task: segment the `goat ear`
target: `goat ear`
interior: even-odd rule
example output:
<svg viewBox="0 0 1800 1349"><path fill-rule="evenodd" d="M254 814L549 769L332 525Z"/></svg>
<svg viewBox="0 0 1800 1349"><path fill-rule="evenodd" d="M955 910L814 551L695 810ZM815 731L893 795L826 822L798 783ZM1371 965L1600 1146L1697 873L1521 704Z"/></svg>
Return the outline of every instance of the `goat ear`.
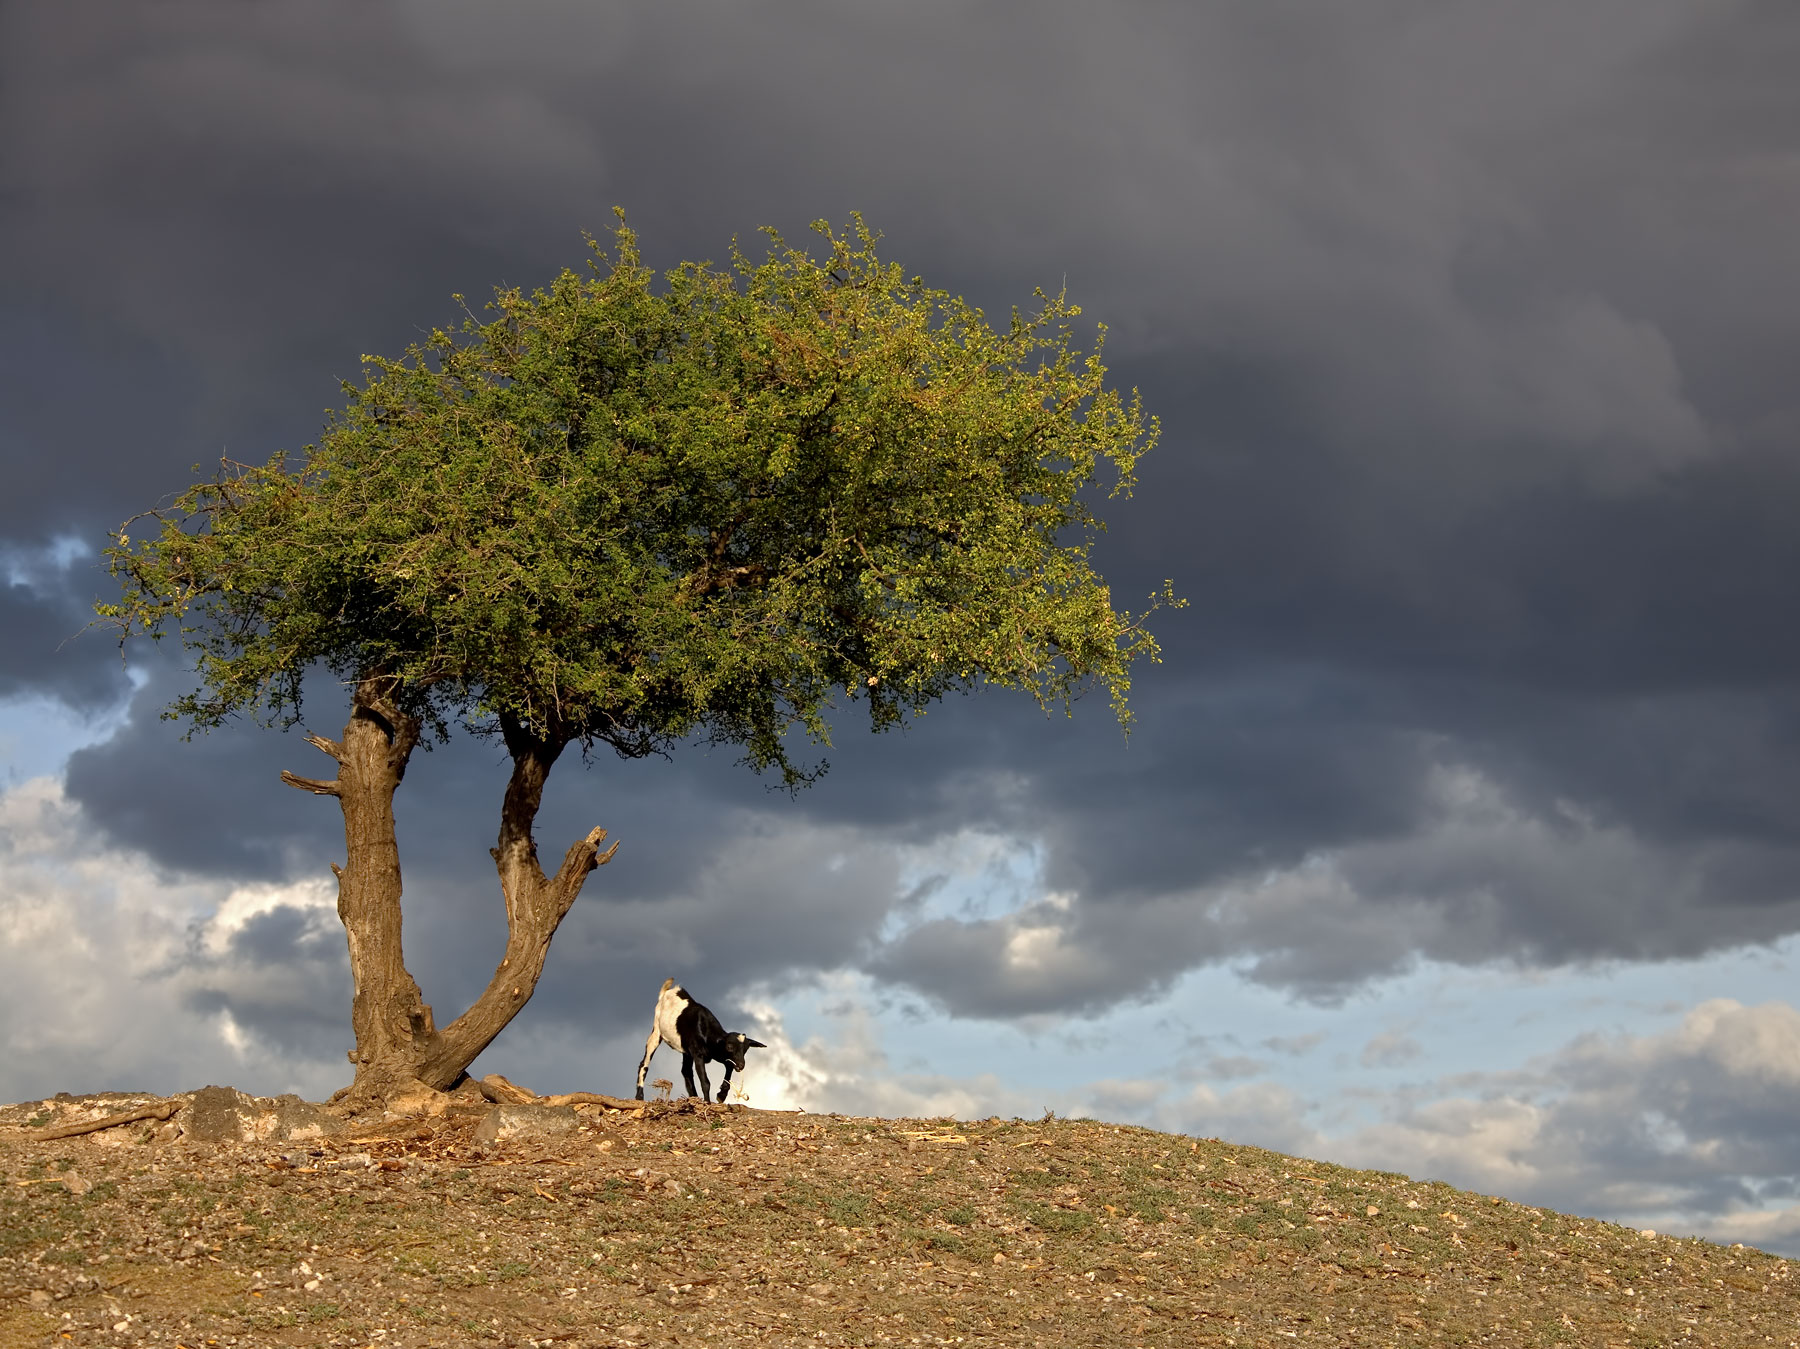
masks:
<svg viewBox="0 0 1800 1349"><path fill-rule="evenodd" d="M745 1048L756 1048L767 1047L764 1043L744 1036L743 1043Z"/></svg>

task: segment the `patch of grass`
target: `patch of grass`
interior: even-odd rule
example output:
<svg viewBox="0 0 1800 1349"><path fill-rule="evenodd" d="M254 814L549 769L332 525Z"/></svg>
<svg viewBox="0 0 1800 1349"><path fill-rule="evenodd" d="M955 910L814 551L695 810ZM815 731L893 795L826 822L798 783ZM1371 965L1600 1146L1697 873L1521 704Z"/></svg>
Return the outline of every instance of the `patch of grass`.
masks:
<svg viewBox="0 0 1800 1349"><path fill-rule="evenodd" d="M860 1343L953 1340L1117 1345L1279 1343L1284 1332L1357 1344L1676 1344L1725 1314L1751 1344L1790 1311L1800 1273L1761 1253L1662 1238L1447 1189L1235 1146L1112 1127L971 1121L955 1126L967 1145L909 1148L895 1136L912 1123L737 1116L613 1124L616 1151L569 1150L573 1168L549 1171L523 1152L501 1153L506 1169L474 1165L463 1121L448 1121L401 1175L271 1173L198 1161L182 1150L158 1157L162 1167L76 1199L58 1185L16 1186L35 1153L0 1141L0 1246L60 1273L85 1257L144 1327L143 1342L309 1344L363 1344L394 1318L459 1344L520 1342L524 1330L662 1323L657 1335L737 1349L781 1339ZM314 1307L281 1282L261 1300L247 1297L251 1268L285 1274L304 1255L333 1278ZM180 1212L219 1259L182 1261L159 1212ZM93 1182L131 1170L127 1157L61 1143ZM41 1335L42 1312L0 1299L0 1344L23 1343L14 1327ZM673 1139L672 1156L654 1161L652 1191L625 1173ZM671 1202L660 1189L665 1174L711 1200ZM724 1308L767 1300L769 1310L737 1326ZM110 1242L118 1252L104 1265L91 1255ZM791 1296L822 1282L831 1296ZM48 1147L40 1169L63 1169Z"/></svg>
<svg viewBox="0 0 1800 1349"><path fill-rule="evenodd" d="M835 1194L825 1205L825 1215L836 1224L846 1226L859 1226L867 1216L871 1202L869 1196L852 1191Z"/></svg>
<svg viewBox="0 0 1800 1349"><path fill-rule="evenodd" d="M903 1236L925 1249L959 1255L968 1252L968 1244L961 1235L938 1230L915 1227L903 1228Z"/></svg>
<svg viewBox="0 0 1800 1349"><path fill-rule="evenodd" d="M1066 1209L1029 1201L1015 1204L1015 1209L1046 1233L1061 1234L1080 1233L1094 1226L1095 1218L1092 1213L1082 1209Z"/></svg>
<svg viewBox="0 0 1800 1349"><path fill-rule="evenodd" d="M1141 1220L1158 1224L1163 1221L1168 1210L1176 1206L1180 1197L1175 1191L1160 1185L1145 1185L1133 1192L1128 1201L1130 1211Z"/></svg>

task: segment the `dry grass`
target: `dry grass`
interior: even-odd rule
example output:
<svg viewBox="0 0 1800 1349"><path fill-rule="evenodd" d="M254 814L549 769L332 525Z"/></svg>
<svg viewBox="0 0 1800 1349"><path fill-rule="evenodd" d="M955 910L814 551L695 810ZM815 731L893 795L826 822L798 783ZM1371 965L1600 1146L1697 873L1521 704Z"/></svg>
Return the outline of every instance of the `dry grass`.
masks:
<svg viewBox="0 0 1800 1349"><path fill-rule="evenodd" d="M648 1117L585 1111L583 1131L545 1146L476 1147L473 1108L306 1148L155 1145L150 1129L33 1145L0 1111L0 1345L320 1345L913 1344L1132 1345L1793 1345L1800 1306L1787 1262L1757 1251L1649 1235L1387 1174L1353 1171L1238 1146L1082 1121L899 1121L721 1111L679 1115L653 1107Z"/></svg>

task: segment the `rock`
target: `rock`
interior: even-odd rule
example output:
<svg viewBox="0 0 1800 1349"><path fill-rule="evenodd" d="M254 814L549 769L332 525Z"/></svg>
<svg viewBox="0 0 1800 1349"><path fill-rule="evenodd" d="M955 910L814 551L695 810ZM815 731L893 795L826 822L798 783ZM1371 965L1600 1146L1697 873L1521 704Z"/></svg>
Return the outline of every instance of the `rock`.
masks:
<svg viewBox="0 0 1800 1349"><path fill-rule="evenodd" d="M317 1106L291 1094L272 1099L257 1099L230 1087L210 1086L197 1091L179 1117L183 1137L196 1142L308 1141L343 1131L343 1123Z"/></svg>
<svg viewBox="0 0 1800 1349"><path fill-rule="evenodd" d="M245 1141L253 1137L253 1121L256 1113L254 1099L231 1087L208 1086L197 1091L182 1114L181 1123L183 1136L194 1141L215 1143Z"/></svg>
<svg viewBox="0 0 1800 1349"><path fill-rule="evenodd" d="M418 1116L435 1117L442 1115L449 1109L453 1099L449 1094L435 1090L422 1082L415 1081L389 1097L385 1104L389 1118Z"/></svg>
<svg viewBox="0 0 1800 1349"><path fill-rule="evenodd" d="M344 1131L344 1123L317 1106L291 1093L267 1101L258 1100L256 1104L264 1110L257 1123L256 1138L286 1141L309 1141Z"/></svg>
<svg viewBox="0 0 1800 1349"><path fill-rule="evenodd" d="M578 1128L578 1119L573 1106L554 1107L541 1105L508 1104L496 1106L486 1114L475 1132L475 1141L483 1143L505 1142L516 1138L551 1137L573 1133Z"/></svg>
<svg viewBox="0 0 1800 1349"><path fill-rule="evenodd" d="M49 1291L42 1289L31 1290L29 1297L29 1303L33 1308L42 1310L49 1308L54 1298Z"/></svg>

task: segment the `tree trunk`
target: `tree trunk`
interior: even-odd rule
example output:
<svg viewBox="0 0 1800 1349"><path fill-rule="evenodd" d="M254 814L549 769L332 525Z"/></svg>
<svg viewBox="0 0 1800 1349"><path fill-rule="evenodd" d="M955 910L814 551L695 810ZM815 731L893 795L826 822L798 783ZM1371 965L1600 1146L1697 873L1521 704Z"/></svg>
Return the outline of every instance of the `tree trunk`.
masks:
<svg viewBox="0 0 1800 1349"><path fill-rule="evenodd" d="M346 865L332 868L338 879L338 913L346 929L353 986L352 1023L356 1046L348 1055L357 1068L353 1092L380 1098L413 1077L410 1065L438 1038L431 1011L404 962L402 939L402 882L393 815L393 797L418 739L419 725L390 700L385 679L369 675L358 682L352 695L352 710L341 743L310 735L307 739L338 762L335 780L305 779L284 771L281 778L291 786L339 798L345 827Z"/></svg>
<svg viewBox="0 0 1800 1349"><path fill-rule="evenodd" d="M403 959L401 879L392 802L421 730L416 720L400 711L380 676L361 679L352 696L352 712L341 743L310 735L307 740L338 762L335 780L306 779L284 771L282 781L303 790L338 797L344 818L347 858L344 868L332 866L339 882L338 911L347 933L352 978L355 1081L347 1091L354 1097L381 1100L419 1081L440 1090L449 1088L529 999L540 976L549 942L591 871L610 860L617 845L602 854L597 847L607 831L596 829L571 848L555 877L546 877L538 866L532 828L547 776L564 745L537 739L510 721L502 720L514 766L503 805L499 846L493 850L507 907L508 938L505 954L488 988L463 1016L441 1031Z"/></svg>

